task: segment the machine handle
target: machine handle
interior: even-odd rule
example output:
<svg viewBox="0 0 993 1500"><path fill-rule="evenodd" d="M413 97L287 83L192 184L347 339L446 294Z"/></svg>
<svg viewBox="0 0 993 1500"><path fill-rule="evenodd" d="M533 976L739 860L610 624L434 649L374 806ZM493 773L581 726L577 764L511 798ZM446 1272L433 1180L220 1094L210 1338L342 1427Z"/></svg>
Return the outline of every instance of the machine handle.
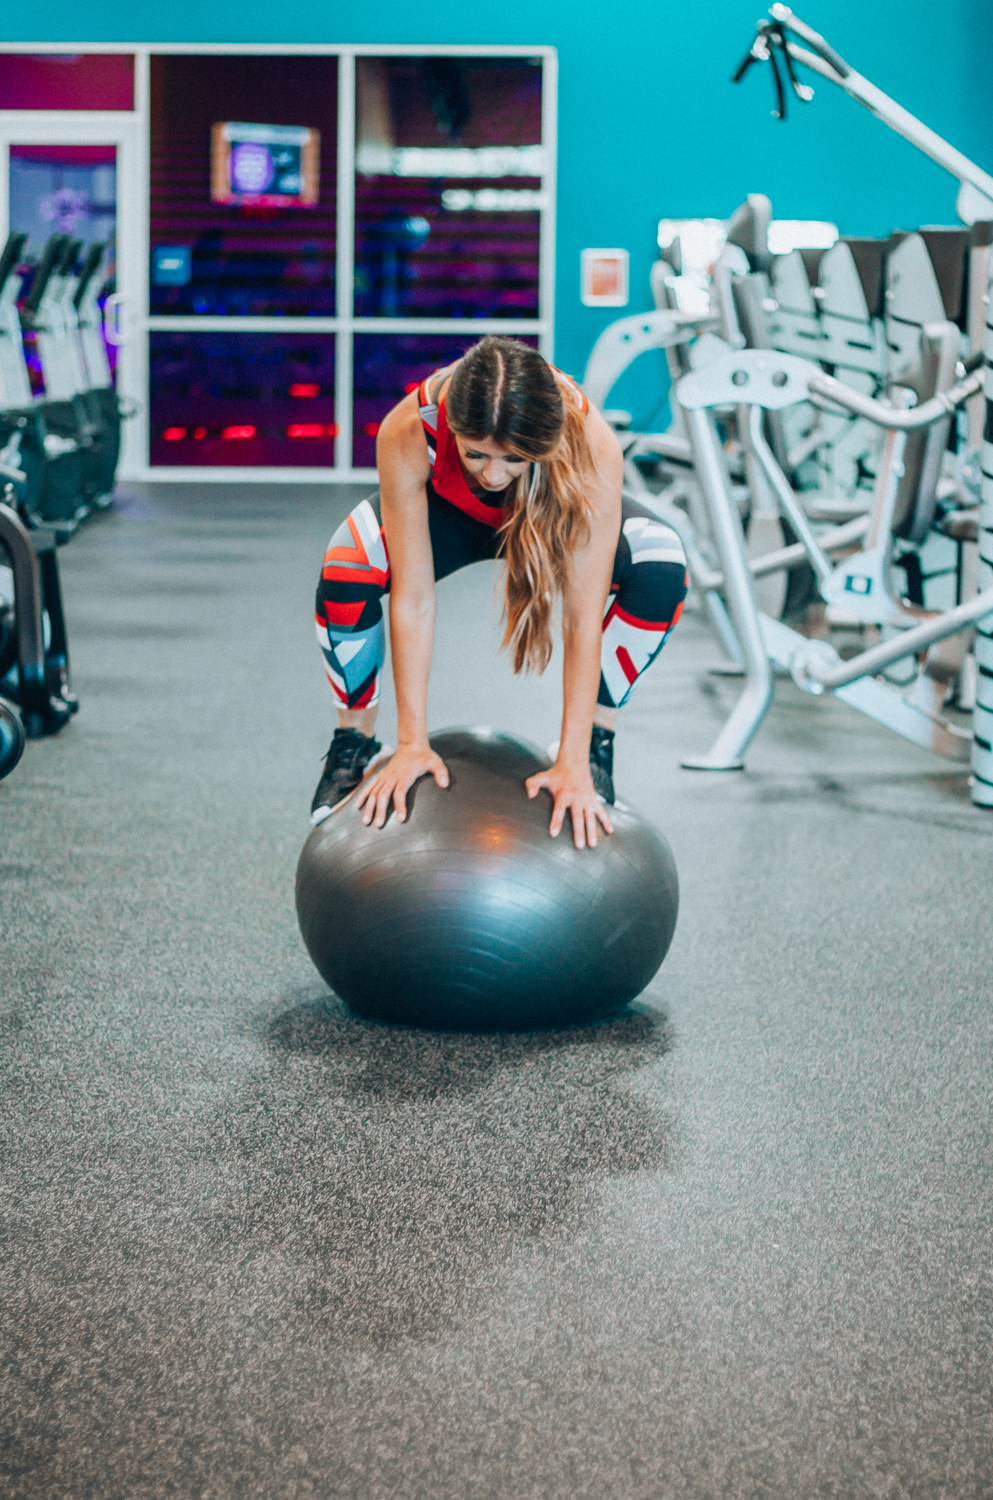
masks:
<svg viewBox="0 0 993 1500"><path fill-rule="evenodd" d="M984 383L983 371L977 370L945 392L940 392L917 407L905 410L889 406L854 390L826 374L812 374L808 380L808 389L811 400L818 406L829 404L840 406L886 429L908 431L921 429L954 412L959 405L982 391Z"/></svg>
<svg viewBox="0 0 993 1500"><path fill-rule="evenodd" d="M119 293L113 293L105 301L103 315L103 324L105 337L108 344L117 347L127 342L127 335L121 313L122 308L126 305L124 297Z"/></svg>
<svg viewBox="0 0 993 1500"><path fill-rule="evenodd" d="M776 3L770 8L770 14L779 25L792 31L804 41L844 80L852 70L849 66L822 36L795 16L790 8L784 4Z"/></svg>

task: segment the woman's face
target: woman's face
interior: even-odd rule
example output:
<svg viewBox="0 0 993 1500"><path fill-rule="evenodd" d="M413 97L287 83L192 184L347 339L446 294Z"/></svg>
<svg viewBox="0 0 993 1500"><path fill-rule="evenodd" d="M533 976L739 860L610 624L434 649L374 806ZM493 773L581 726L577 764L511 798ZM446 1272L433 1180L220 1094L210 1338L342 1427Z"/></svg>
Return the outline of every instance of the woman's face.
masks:
<svg viewBox="0 0 993 1500"><path fill-rule="evenodd" d="M467 472L485 491L501 491L517 481L527 466L529 461L501 447L492 439L467 439L455 433L455 439L463 466Z"/></svg>

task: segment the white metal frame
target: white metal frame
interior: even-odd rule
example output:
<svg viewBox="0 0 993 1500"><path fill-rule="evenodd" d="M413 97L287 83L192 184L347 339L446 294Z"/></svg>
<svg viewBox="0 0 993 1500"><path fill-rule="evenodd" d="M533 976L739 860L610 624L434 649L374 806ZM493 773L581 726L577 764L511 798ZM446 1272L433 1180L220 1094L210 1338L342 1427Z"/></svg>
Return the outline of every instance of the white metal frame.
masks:
<svg viewBox="0 0 993 1500"><path fill-rule="evenodd" d="M375 469L352 468L352 343L355 333L521 333L538 335L541 352L551 360L554 350L555 226L557 143L557 51L549 46L359 44L355 45L188 43L139 44L57 42L0 44L3 53L127 53L135 58L134 112L0 111L0 231L6 235L8 144L54 141L118 145L118 275L126 313L126 341L120 349L120 395L137 403L139 415L125 424L120 476L143 480L283 483L374 479ZM336 315L332 317L150 316L148 294L150 185L149 58L166 54L316 55L339 58L337 170ZM394 318L360 318L353 316L355 168L355 59L360 56L441 56L541 57L542 61L542 144L546 160L539 240L539 318L490 320ZM153 331L320 333L336 336L335 422L338 428L332 467L154 466L149 465L148 394L148 340Z"/></svg>

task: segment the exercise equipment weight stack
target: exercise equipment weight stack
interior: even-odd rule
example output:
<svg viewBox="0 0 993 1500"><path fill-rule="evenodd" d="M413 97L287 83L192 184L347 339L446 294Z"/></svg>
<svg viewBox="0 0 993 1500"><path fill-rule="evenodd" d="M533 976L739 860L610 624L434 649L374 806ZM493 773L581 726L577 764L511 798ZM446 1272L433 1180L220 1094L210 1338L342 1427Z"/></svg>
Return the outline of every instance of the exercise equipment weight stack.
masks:
<svg viewBox="0 0 993 1500"><path fill-rule="evenodd" d="M977 624L974 647L977 669L976 698L973 714L973 745L972 749L973 801L982 806L993 807L993 614ZM990 300L993 295L993 276L987 303L984 360L984 389L986 409L985 433L982 449L982 492L979 523L979 591L993 587L993 312Z"/></svg>

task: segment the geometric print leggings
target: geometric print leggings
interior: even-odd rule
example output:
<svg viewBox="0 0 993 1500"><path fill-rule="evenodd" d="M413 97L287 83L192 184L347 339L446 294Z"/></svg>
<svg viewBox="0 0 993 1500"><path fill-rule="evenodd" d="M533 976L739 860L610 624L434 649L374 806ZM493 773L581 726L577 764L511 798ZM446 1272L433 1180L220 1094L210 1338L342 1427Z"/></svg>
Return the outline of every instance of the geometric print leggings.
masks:
<svg viewBox="0 0 993 1500"><path fill-rule="evenodd" d="M339 709L363 709L378 704L385 649L382 597L390 588L390 574L377 492L359 503L334 533L325 555L316 598L316 628L328 675ZM638 680L659 653L669 632L681 615L687 589L686 560L677 534L627 497L622 504L622 526L615 558L610 595L604 617L599 705L620 708ZM467 565L496 556L499 539L495 529L463 512L437 494L428 483L429 521L436 581Z"/></svg>

